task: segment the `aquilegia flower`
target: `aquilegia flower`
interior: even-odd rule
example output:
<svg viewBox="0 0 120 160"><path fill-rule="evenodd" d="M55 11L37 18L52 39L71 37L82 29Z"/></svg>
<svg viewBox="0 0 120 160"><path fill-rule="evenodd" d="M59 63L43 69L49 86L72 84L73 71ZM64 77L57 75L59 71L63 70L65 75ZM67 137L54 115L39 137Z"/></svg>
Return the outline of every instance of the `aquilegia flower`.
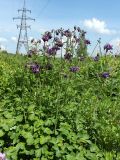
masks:
<svg viewBox="0 0 120 160"><path fill-rule="evenodd" d="M56 45L51 48L48 48L47 50L47 54L51 56L52 56L56 55L58 50L60 50L59 46Z"/></svg>
<svg viewBox="0 0 120 160"><path fill-rule="evenodd" d="M6 157L4 153L0 153L0 160L6 160Z"/></svg>
<svg viewBox="0 0 120 160"><path fill-rule="evenodd" d="M72 56L72 54L68 52L68 53L65 54L64 57L66 60L71 60Z"/></svg>
<svg viewBox="0 0 120 160"><path fill-rule="evenodd" d="M113 47L113 46L109 44L106 44L104 47L104 51L105 49L106 53L114 48Z"/></svg>
<svg viewBox="0 0 120 160"><path fill-rule="evenodd" d="M64 34L65 36L70 38L72 35L71 31L69 29L65 31L64 30Z"/></svg>
<svg viewBox="0 0 120 160"><path fill-rule="evenodd" d="M104 74L103 72L101 76L104 78L109 78L110 76L111 75L107 72L104 72Z"/></svg>
<svg viewBox="0 0 120 160"><path fill-rule="evenodd" d="M59 47L63 47L63 45L62 41L57 41L55 45Z"/></svg>
<svg viewBox="0 0 120 160"><path fill-rule="evenodd" d="M85 44L88 45L92 44L91 43L90 40L85 40Z"/></svg>
<svg viewBox="0 0 120 160"><path fill-rule="evenodd" d="M46 42L52 38L51 32L47 32L43 35L42 39L45 43Z"/></svg>
<svg viewBox="0 0 120 160"><path fill-rule="evenodd" d="M75 73L79 71L80 68L75 66L71 67L70 68L70 72L71 72Z"/></svg>
<svg viewBox="0 0 120 160"><path fill-rule="evenodd" d="M40 65L39 65L36 63L32 64L31 64L30 68L33 73L36 74L40 73Z"/></svg>

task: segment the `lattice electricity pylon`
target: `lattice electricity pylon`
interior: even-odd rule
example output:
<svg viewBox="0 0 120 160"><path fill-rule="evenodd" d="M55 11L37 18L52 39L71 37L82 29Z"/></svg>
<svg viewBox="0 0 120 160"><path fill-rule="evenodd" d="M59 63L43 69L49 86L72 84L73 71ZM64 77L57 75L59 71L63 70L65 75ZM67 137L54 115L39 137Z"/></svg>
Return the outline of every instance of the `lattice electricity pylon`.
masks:
<svg viewBox="0 0 120 160"><path fill-rule="evenodd" d="M27 25L27 20L31 20L35 21L36 20L32 18L27 16L27 12L31 13L31 10L26 9L26 1L24 0L24 4L23 9L19 9L18 11L19 12L17 13L22 12L22 15L17 17L14 17L13 20L21 20L21 24L16 26L18 27L17 28L21 29L19 31L18 41L17 43L16 54L18 54L20 50L20 49L22 46L23 44L27 53L29 49L28 40L27 29L32 27L29 25Z"/></svg>

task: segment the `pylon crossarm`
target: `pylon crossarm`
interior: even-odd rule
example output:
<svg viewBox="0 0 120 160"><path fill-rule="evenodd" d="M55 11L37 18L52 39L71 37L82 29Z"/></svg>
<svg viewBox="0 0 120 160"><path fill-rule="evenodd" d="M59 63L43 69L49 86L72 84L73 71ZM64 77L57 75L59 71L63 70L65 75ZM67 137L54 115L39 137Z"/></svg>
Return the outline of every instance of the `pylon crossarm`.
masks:
<svg viewBox="0 0 120 160"><path fill-rule="evenodd" d="M24 12L22 11L27 12L31 13L31 10L25 9L19 9L18 12Z"/></svg>

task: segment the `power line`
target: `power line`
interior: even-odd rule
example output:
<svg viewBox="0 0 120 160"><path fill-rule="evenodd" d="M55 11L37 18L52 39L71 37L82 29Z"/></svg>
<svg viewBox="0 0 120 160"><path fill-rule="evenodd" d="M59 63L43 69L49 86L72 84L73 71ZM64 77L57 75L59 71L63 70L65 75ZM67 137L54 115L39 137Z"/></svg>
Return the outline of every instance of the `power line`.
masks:
<svg viewBox="0 0 120 160"><path fill-rule="evenodd" d="M45 4L39 13L40 14L36 17L38 18L44 11L48 6L51 0L47 0L46 4Z"/></svg>

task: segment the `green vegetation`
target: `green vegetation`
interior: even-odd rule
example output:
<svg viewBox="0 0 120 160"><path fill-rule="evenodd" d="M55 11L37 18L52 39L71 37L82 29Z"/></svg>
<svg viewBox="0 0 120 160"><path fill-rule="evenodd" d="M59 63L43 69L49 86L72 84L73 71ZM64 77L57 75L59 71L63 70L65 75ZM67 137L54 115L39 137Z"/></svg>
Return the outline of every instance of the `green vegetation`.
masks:
<svg viewBox="0 0 120 160"><path fill-rule="evenodd" d="M13 55L5 53L0 53L0 152L5 153L8 160L120 160L120 58L111 56L100 57L98 61L94 61L91 57L87 57L82 61L75 58L71 61L63 60L52 58L48 59L40 56L35 56L29 59L27 56ZM32 73L29 67L25 66L29 62L37 62L40 66L40 73ZM80 69L73 72L69 69L73 66L77 66ZM105 77L102 73L109 73L109 75ZM52 65L48 68L48 63Z"/></svg>

